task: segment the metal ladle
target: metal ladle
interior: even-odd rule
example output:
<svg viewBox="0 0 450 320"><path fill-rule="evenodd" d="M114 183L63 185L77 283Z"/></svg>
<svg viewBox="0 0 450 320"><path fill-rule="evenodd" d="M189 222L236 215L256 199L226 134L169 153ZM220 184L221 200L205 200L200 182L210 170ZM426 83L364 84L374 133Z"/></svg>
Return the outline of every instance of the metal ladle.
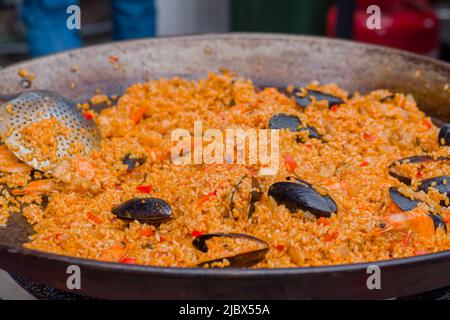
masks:
<svg viewBox="0 0 450 320"><path fill-rule="evenodd" d="M76 103L54 92L42 90L31 90L17 95L5 96L0 96L0 101L7 101L0 105L0 133L2 140L17 157L33 168L45 172L51 173L58 163L53 163L48 160L39 160L33 156L33 150L28 148L22 139L21 130L30 124L39 122L45 119L56 118L61 125L70 129L70 134L66 136L61 135L57 137L57 153L58 159L62 159L66 157L70 157L69 149L72 143L80 142L84 147L84 152L86 153L99 148L101 138L99 130L93 120L88 120L76 106Z"/></svg>

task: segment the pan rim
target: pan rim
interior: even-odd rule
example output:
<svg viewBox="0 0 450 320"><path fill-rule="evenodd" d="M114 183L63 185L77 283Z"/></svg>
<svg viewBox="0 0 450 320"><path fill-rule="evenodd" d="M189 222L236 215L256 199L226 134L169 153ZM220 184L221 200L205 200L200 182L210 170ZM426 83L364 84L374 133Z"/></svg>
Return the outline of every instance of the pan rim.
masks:
<svg viewBox="0 0 450 320"><path fill-rule="evenodd" d="M204 41L205 40L262 40L279 41L303 41L301 40L318 41L323 43L338 44L347 45L345 46L380 50L384 52L391 53L405 57L413 58L446 68L450 69L450 62L446 62L438 59L394 48L381 45L353 41L344 39L332 38L322 36L304 35L298 35L279 33L273 33L231 32L229 33L208 33L196 35L172 36L168 36L140 39L116 41L79 48L72 49L57 53L25 60L25 61L14 63L0 70L0 73L5 73L18 67L55 58L56 60L60 57L77 54L84 51L100 50L109 47L120 49L125 49L130 46L143 43L170 42L174 40Z"/></svg>
<svg viewBox="0 0 450 320"><path fill-rule="evenodd" d="M450 260L450 250L410 257L369 262L311 267L277 268L244 269L240 268L207 269L203 268L167 267L125 264L88 259L56 254L9 245L0 244L0 252L5 251L10 254L19 256L23 255L35 258L44 258L52 261L78 265L97 270L131 272L138 274L153 274L171 276L177 275L185 277L232 278L238 276L247 278L293 276L300 275L326 273L342 273L354 271L365 271L369 266L374 265L385 268L407 265L411 266L421 263L432 263L442 260ZM55 54L28 60L10 65L0 71L0 73L7 73L19 67L24 67L50 59L57 59L88 51L102 50L110 48L123 50L144 43L170 42L176 40L202 41L209 40L217 41L238 40L242 41L255 40L264 40L282 42L297 41L313 41L321 43L338 44L352 48L371 49L393 54L400 57L419 60L435 67L441 68L450 74L450 63L417 54L383 46L345 40L314 36L298 35L290 35L279 33L256 33L239 32L235 33L211 33L199 35L174 36L114 42L70 50Z"/></svg>
<svg viewBox="0 0 450 320"><path fill-rule="evenodd" d="M384 260L347 264L342 264L323 266L303 267L281 268L257 268L253 269L245 268L216 268L186 267L171 267L131 264L125 264L117 262L109 262L57 254L31 249L14 247L0 244L0 252L4 250L13 255L30 256L34 258L44 258L53 262L68 263L66 264L75 265L89 269L106 271L131 272L135 274L139 274L165 276L172 276L195 277L202 276L212 278L233 278L236 276L243 276L247 278L257 278L261 276L270 277L275 277L293 276L328 273L341 273L359 271L366 272L370 266L377 266L380 268L386 268L404 266L412 266L422 263L434 263L441 260L446 260L450 259L450 250L397 259Z"/></svg>

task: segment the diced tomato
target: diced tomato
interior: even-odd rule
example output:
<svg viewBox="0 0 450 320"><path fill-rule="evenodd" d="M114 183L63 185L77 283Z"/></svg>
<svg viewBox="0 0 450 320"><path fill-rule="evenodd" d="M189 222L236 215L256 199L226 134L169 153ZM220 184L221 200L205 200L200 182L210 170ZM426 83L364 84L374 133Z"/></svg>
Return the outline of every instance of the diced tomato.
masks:
<svg viewBox="0 0 450 320"><path fill-rule="evenodd" d="M202 235L206 233L205 232L197 230L193 230L195 231L192 231L191 235L193 236L191 237L197 237Z"/></svg>
<svg viewBox="0 0 450 320"><path fill-rule="evenodd" d="M339 105L335 104L337 105L333 105L330 109L331 112L335 112L339 109Z"/></svg>
<svg viewBox="0 0 450 320"><path fill-rule="evenodd" d="M358 165L360 166L358 167L364 167L369 165L369 162L368 161L364 161Z"/></svg>
<svg viewBox="0 0 450 320"><path fill-rule="evenodd" d="M294 172L297 167L297 163L295 159L290 155L286 155L284 159L286 166L288 170Z"/></svg>
<svg viewBox="0 0 450 320"><path fill-rule="evenodd" d="M431 121L427 118L426 118L422 120L422 124L428 129L429 129L433 126L432 125Z"/></svg>
<svg viewBox="0 0 450 320"><path fill-rule="evenodd" d="M152 236L153 232L154 231L150 228L144 228L146 229L142 229L139 234L140 234L140 236L144 237L148 237Z"/></svg>
<svg viewBox="0 0 450 320"><path fill-rule="evenodd" d="M122 259L121 258L120 263L129 264L136 264L136 258L127 257Z"/></svg>
<svg viewBox="0 0 450 320"><path fill-rule="evenodd" d="M217 191L215 190L212 191L208 193L209 194L202 196L203 197L199 198L198 203L200 205L206 202L212 198L213 197L217 195Z"/></svg>
<svg viewBox="0 0 450 320"><path fill-rule="evenodd" d="M313 147L311 143L305 143L305 145L308 149L312 149L312 147Z"/></svg>
<svg viewBox="0 0 450 320"><path fill-rule="evenodd" d="M141 186L137 186L136 189L141 192L144 193L148 194L152 192L153 190L152 191L152 186L150 185L139 185Z"/></svg>
<svg viewBox="0 0 450 320"><path fill-rule="evenodd" d="M416 177L420 179L421 178L423 178L423 173L421 171L417 171L416 176Z"/></svg>
<svg viewBox="0 0 450 320"><path fill-rule="evenodd" d="M93 118L92 112L91 114L89 111L84 111L83 113L84 117L88 120L92 120Z"/></svg>
<svg viewBox="0 0 450 320"><path fill-rule="evenodd" d="M376 140L377 137L375 135L365 132L363 133L363 137L366 141L373 142L375 140Z"/></svg>
<svg viewBox="0 0 450 320"><path fill-rule="evenodd" d="M323 225L326 226L330 224L330 223L329 219L322 217L321 217L317 220L317 224L319 225Z"/></svg>
<svg viewBox="0 0 450 320"><path fill-rule="evenodd" d="M88 213L87 214L87 218L95 223L100 224L104 221L103 220L94 214L90 212Z"/></svg>
<svg viewBox="0 0 450 320"><path fill-rule="evenodd" d="M337 231L330 234L327 234L324 239L324 240L328 242L331 241L335 240L338 236L339 234Z"/></svg>
<svg viewBox="0 0 450 320"><path fill-rule="evenodd" d="M279 251L283 251L284 249L284 245L283 244L279 244L274 247Z"/></svg>

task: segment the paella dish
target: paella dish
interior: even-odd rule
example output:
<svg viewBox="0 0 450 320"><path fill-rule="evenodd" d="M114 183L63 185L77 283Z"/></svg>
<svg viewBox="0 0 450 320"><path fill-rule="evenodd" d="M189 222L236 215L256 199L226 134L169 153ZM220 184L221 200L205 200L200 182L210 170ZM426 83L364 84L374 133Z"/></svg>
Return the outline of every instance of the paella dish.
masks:
<svg viewBox="0 0 450 320"><path fill-rule="evenodd" d="M87 153L77 144L71 145L71 155L60 159L57 152L58 136L70 135L70 130L51 117L22 129L23 143L36 151L33 156L59 163L51 173L37 170L18 158L7 143L0 146L1 197L0 228L5 227L11 215L22 213L35 230L24 247L57 254L119 263L177 267L238 267L271 268L320 266L396 259L450 250L450 236L447 231L450 218L450 125L437 126L419 108L413 96L381 89L365 94L347 92L336 84L311 83L304 87L260 88L251 81L224 69L198 81L176 78L155 80L130 86L118 100L98 93L90 101L76 106L86 119L94 123L101 133L100 147ZM277 168L270 174L260 174L268 164L246 161L238 163L224 154L214 153L214 161L192 161L198 147L207 148L209 142L205 139L198 146L191 140L184 144L190 152L180 151L174 160L173 149L181 143L173 140L173 132L181 129L193 135L199 121L203 131L214 128L218 131L256 129L277 132L276 148L268 150L276 158ZM250 146L244 149L244 160L251 158ZM9 105L9 112L14 113L14 105ZM107 106L97 108L100 102Z"/></svg>

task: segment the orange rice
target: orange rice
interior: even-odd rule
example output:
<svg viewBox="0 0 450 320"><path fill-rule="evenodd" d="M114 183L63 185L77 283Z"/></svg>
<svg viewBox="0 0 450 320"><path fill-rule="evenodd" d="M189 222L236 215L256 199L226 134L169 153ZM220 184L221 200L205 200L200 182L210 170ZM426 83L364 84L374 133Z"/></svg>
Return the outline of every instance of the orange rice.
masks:
<svg viewBox="0 0 450 320"><path fill-rule="evenodd" d="M192 267L208 259L251 249L255 245L237 240L222 245L219 238L208 241L210 251L206 254L194 249L192 239L202 233L242 233L254 236L268 243L269 249L264 260L254 267L265 268L331 265L400 258L450 249L450 236L440 229L427 237L417 232L394 232L376 233L377 221L384 216L389 187L393 186L411 190L388 174L388 167L394 160L425 153L435 156L450 156L450 148L439 146L437 140L438 129L418 107L412 96L397 94L386 102L379 101L391 93L385 90L377 90L364 96L356 93L350 99L347 92L333 84L323 85L312 83L306 88L320 90L342 98L347 102L337 107L329 108L325 102L315 102L304 110L296 104L294 98L274 88L257 89L251 81L225 72L221 74L210 74L206 79L191 81L179 78L167 79L132 85L115 105L101 111L94 119L102 133L102 149L87 156L78 156L63 165L71 173L58 175L50 192L44 192L49 201L45 208L42 204L43 194L26 194L12 197L9 189L21 189L31 181L29 172L9 173L0 178L9 188L2 188L0 224L4 224L11 209L18 208L16 201L27 204L23 212L35 231L24 247L65 255L109 261L150 265ZM263 194L251 218L239 214L231 219L228 214L230 194L241 177L254 174L259 165L213 164L174 165L170 159L171 133L174 129L185 128L192 132L196 120L203 120L203 128L267 128L269 118L278 113L294 114L304 123L317 129L323 138L296 142L296 133L286 130L280 131L280 167L277 175L258 177ZM318 218L300 210L293 213L266 195L273 182L284 181L287 176L294 176L307 181L333 198L340 210L329 218ZM158 226L120 220L110 211L114 206L134 197L155 197L165 200L173 209L173 218ZM121 161L126 154L146 158L145 162L130 172ZM441 199L421 193L433 205ZM450 173L448 167L438 167L439 174ZM446 222L445 210L439 209ZM433 176L433 168L425 173Z"/></svg>

